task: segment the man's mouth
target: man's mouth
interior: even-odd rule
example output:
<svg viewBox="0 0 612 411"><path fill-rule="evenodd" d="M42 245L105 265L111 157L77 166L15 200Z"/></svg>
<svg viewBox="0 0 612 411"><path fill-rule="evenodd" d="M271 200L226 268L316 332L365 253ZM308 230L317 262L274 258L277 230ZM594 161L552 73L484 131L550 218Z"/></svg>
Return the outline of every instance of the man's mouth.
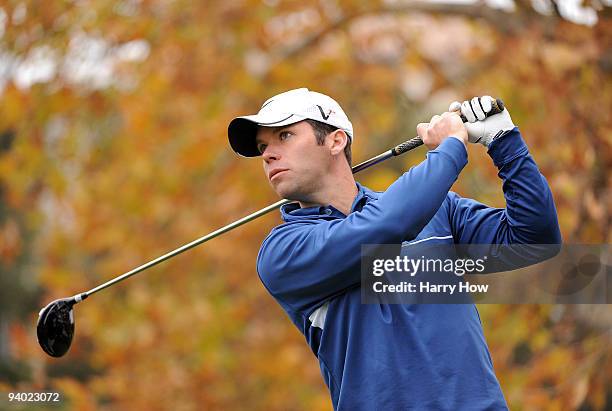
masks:
<svg viewBox="0 0 612 411"><path fill-rule="evenodd" d="M281 168L277 168L270 171L268 177L269 175L269 180L272 181L272 180L276 175L281 173L285 171L288 171L288 169Z"/></svg>

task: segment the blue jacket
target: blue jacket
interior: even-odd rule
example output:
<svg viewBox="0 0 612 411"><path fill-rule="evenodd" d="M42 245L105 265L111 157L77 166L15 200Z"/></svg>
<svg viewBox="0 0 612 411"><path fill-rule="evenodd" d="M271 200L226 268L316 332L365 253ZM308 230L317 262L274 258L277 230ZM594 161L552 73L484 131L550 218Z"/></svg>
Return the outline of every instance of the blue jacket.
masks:
<svg viewBox="0 0 612 411"><path fill-rule="evenodd" d="M448 138L436 149L428 152L427 159L401 176L382 193L374 192L358 184L358 192L348 216L331 206L300 208L296 202L284 206L281 211L285 223L274 228L263 242L257 260L257 268L261 281L303 334L318 360L335 410L489 410L508 409L494 370L477 310L474 304L415 304L409 305L361 304L360 281L361 245L424 242L498 244L524 243L541 244L560 244L561 239L553 198L545 178L540 173L517 128L492 142L488 152L498 168L507 205L505 209L492 208L449 191L467 162L466 147L455 138Z"/></svg>

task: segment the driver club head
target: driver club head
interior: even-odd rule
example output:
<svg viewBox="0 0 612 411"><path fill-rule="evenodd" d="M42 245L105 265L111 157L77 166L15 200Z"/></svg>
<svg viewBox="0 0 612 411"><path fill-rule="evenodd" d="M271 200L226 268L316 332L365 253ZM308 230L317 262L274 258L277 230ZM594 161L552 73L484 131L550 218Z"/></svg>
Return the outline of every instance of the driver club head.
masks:
<svg viewBox="0 0 612 411"><path fill-rule="evenodd" d="M64 355L70 347L74 333L74 319L73 306L78 301L72 296L71 298L58 299L50 303L40 311L37 326L37 333L38 341L42 349L49 355L53 357L60 357Z"/></svg>

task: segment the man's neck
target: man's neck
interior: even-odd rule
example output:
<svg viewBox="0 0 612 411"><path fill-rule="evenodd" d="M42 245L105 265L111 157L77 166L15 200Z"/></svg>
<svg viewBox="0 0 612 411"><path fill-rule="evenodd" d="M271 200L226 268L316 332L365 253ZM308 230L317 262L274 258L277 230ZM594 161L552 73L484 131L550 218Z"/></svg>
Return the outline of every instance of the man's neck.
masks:
<svg viewBox="0 0 612 411"><path fill-rule="evenodd" d="M341 177L333 184L328 185L325 190L318 194L316 199L312 202L307 202L299 201L300 207L304 208L323 205L322 206L332 205L332 206L346 215L350 213L352 205L358 193L358 189L352 174L348 175L345 175Z"/></svg>

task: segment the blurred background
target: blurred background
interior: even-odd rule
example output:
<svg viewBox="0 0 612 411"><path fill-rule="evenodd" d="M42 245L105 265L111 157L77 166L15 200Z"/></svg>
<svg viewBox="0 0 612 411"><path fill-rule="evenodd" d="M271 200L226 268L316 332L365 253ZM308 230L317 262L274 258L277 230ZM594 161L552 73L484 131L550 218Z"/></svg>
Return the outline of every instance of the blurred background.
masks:
<svg viewBox="0 0 612 411"><path fill-rule="evenodd" d="M62 397L55 410L331 410L331 402L316 361L303 338L259 282L254 263L261 241L280 220L277 211L96 295L76 308L76 333L71 350L62 359L50 359L38 346L35 329L38 310L50 301L84 291L277 200L262 172L260 159L239 159L228 147L225 128L234 116L255 113L265 99L282 91L303 86L333 96L347 112L355 127L354 163L363 161L415 135L415 125L446 109L451 101L486 94L503 99L553 190L565 243L610 244L610 172L612 168L611 0L368 1L190 1L186 0L60 1L5 1L0 2L0 395L0 409L48 409L52 405L8 403L7 392L57 391ZM480 305L480 311L496 371L512 410L612 410L611 306ZM505 206L500 182L483 146L469 147L469 164L452 190L499 208ZM402 173L425 158L425 147L359 174L359 182L382 191Z"/></svg>

